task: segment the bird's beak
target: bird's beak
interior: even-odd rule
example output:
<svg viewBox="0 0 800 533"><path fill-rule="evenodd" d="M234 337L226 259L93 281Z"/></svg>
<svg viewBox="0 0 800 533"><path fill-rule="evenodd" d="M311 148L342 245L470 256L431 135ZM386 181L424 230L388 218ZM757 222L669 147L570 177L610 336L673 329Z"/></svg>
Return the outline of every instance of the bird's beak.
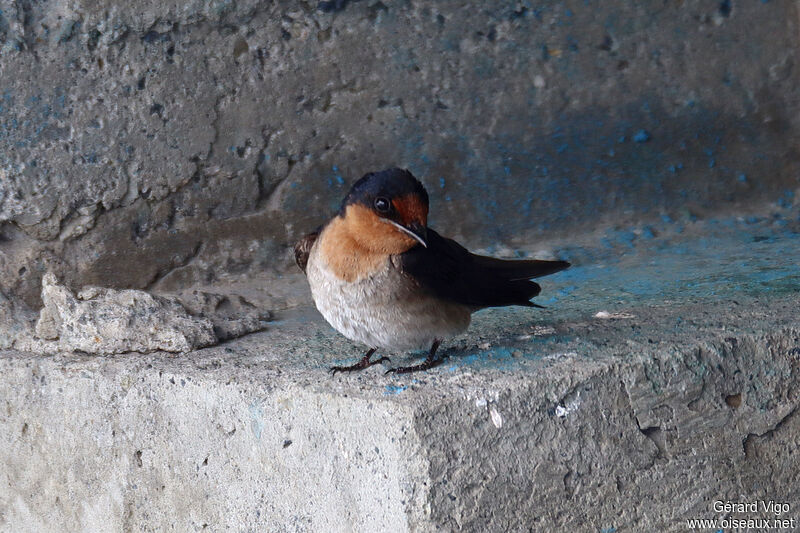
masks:
<svg viewBox="0 0 800 533"><path fill-rule="evenodd" d="M427 247L426 238L427 240L427 230L425 226L417 222L412 222L405 226L393 221L389 220L390 223L400 230L420 243L423 247Z"/></svg>

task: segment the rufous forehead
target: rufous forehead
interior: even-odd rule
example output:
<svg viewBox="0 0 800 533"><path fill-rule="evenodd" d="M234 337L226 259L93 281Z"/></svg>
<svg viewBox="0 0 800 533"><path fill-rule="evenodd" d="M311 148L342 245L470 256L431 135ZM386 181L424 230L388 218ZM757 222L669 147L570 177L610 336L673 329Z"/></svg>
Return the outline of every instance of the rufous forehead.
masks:
<svg viewBox="0 0 800 533"><path fill-rule="evenodd" d="M401 221L404 225L413 222L417 222L425 225L427 221L428 206L424 203L418 195L414 194L409 194L395 198L392 202L395 209L398 214Z"/></svg>

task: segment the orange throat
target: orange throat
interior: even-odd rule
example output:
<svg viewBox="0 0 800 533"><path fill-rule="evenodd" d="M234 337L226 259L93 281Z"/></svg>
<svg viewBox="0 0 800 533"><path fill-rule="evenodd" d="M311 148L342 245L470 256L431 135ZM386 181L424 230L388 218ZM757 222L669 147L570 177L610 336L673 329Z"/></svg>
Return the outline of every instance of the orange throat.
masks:
<svg viewBox="0 0 800 533"><path fill-rule="evenodd" d="M417 241L381 219L368 208L358 205L349 205L346 210L344 216L337 216L328 225L320 237L321 257L337 277L348 282L353 282L371 276L382 269L391 255L400 254L417 245Z"/></svg>

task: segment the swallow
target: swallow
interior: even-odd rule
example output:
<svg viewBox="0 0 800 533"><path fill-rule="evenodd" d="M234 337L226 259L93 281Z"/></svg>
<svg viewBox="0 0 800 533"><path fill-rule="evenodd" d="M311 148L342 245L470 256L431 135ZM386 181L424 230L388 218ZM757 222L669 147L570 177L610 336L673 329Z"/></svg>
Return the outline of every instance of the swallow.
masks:
<svg viewBox="0 0 800 533"><path fill-rule="evenodd" d="M389 359L370 359L377 350L399 351L430 350L421 364L390 369L386 372L406 373L430 369L440 363L435 354L442 341L462 333L469 326L472 313L487 307L512 306L542 307L529 301L540 293L540 285L530 280L566 269L571 265L566 261L507 260L473 254L455 241L442 236L427 226L429 199L424 186L407 170L394 168L368 174L354 184L334 217L316 231L303 237L294 248L296 263L306 274L315 306L330 325L347 338L368 347L366 354L354 365L331 367L331 373L360 370Z"/></svg>

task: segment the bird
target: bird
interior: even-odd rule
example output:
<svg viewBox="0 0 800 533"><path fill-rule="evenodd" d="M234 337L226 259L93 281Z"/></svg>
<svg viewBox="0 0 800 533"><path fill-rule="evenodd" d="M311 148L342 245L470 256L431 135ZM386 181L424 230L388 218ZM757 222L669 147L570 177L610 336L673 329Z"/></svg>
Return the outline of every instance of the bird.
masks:
<svg viewBox="0 0 800 533"><path fill-rule="evenodd" d="M352 341L365 345L369 349L357 363L347 366L333 366L331 373L356 371L390 360L386 357L371 359L377 350L398 351L429 350L423 363L390 369L386 372L401 374L427 370L442 362L435 354L442 342L466 331L474 312L488 307L511 306L542 307L529 301L540 293L541 287L531 279L555 273L571 266L567 261L530 260L508 260L473 254L454 240L442 236L427 225L429 197L422 183L407 169L392 168L368 173L353 184L336 215L315 231L303 237L294 248L295 261L306 275L316 308L333 328Z"/></svg>

